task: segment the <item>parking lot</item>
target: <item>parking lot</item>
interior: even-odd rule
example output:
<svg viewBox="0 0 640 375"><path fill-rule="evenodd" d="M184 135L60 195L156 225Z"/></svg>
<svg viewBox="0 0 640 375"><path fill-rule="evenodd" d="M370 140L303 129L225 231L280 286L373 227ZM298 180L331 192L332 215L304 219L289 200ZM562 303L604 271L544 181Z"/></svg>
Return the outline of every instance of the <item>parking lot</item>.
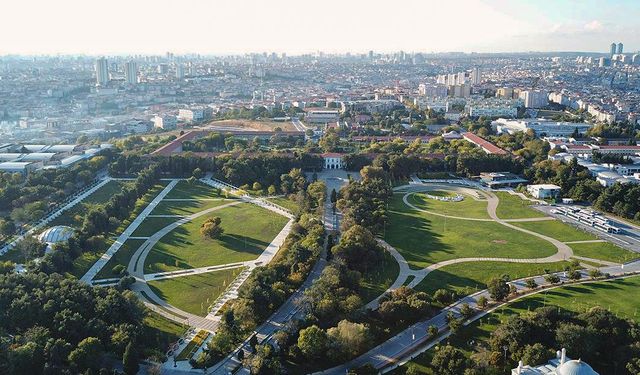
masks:
<svg viewBox="0 0 640 375"><path fill-rule="evenodd" d="M640 227L632 225L617 219L604 215L610 220L611 224L621 229L620 234L608 233L581 222L562 214L555 213L551 212L558 207L574 207L570 205L559 205L555 206L547 205L538 205L534 207L548 215L573 226L594 234L600 238L632 251L640 253ZM578 207L577 208L585 209L588 207Z"/></svg>

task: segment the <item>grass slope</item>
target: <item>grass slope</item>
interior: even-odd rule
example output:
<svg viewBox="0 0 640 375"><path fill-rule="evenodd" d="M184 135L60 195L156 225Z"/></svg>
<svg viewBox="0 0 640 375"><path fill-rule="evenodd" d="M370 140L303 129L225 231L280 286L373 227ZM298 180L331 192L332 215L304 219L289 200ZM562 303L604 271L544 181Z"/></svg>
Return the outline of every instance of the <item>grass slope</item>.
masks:
<svg viewBox="0 0 640 375"><path fill-rule="evenodd" d="M424 193L417 193L409 196L409 202L421 209L452 216L475 218L489 218L487 211L487 200L475 200L469 195L463 193L464 200L457 202L445 202L432 199L427 197L426 194L444 197L452 197L457 194L447 191L431 191Z"/></svg>
<svg viewBox="0 0 640 375"><path fill-rule="evenodd" d="M222 205L230 202L230 200L219 198L211 198L214 199L220 199L218 200L196 200L174 201L169 201L165 200L161 201L151 213L153 215L182 215L187 216L204 210Z"/></svg>
<svg viewBox="0 0 640 375"><path fill-rule="evenodd" d="M499 199L499 203L496 212L497 216L502 219L509 219L532 218L545 216L545 214L530 207L534 202L523 200L518 196L512 195L506 192L501 192L499 191L494 193Z"/></svg>
<svg viewBox="0 0 640 375"><path fill-rule="evenodd" d="M284 226L288 219L273 212L248 203L224 208L210 213L178 227L169 233L159 241L148 255L145 265L145 273L149 273L201 267L251 260L256 259ZM219 216L222 221L221 225L225 231L221 238L213 240L203 237L200 233L200 226L208 217Z"/></svg>
<svg viewBox="0 0 640 375"><path fill-rule="evenodd" d="M619 263L625 263L638 258L638 254L627 250L608 242L602 242L598 243L584 243L568 244L573 250L575 255Z"/></svg>
<svg viewBox="0 0 640 375"><path fill-rule="evenodd" d="M518 222L513 222L512 224L519 227L551 237L563 242L575 241L596 240L596 236L592 234L573 227L558 220L548 220L546 221Z"/></svg>
<svg viewBox="0 0 640 375"><path fill-rule="evenodd" d="M196 315L202 316L206 316L208 310L208 306L222 293L234 278L242 271L241 267L233 269L224 270L206 273L190 276L179 277L154 281L149 281L148 284L156 294L168 303L177 308Z"/></svg>
<svg viewBox="0 0 640 375"><path fill-rule="evenodd" d="M389 253L385 251L383 261L377 264L375 268L363 273L361 278L359 295L364 303L368 303L383 293L388 289L398 276L399 272L399 266L395 259Z"/></svg>
<svg viewBox="0 0 640 375"><path fill-rule="evenodd" d="M142 240L129 239L124 242L120 248L114 255L105 265L101 270L93 279L97 279L118 277L121 275L114 274L112 270L116 265L122 265L127 267L129 262L135 251L146 241Z"/></svg>
<svg viewBox="0 0 640 375"><path fill-rule="evenodd" d="M413 268L423 268L431 264L445 260L466 257L488 257L533 258L545 257L555 253L556 249L551 243L535 237L504 226L494 222L486 222L470 221L446 218L414 210L410 208L403 203L401 194L397 194L392 197L389 210L390 224L386 227L385 239L401 253Z"/></svg>
<svg viewBox="0 0 640 375"><path fill-rule="evenodd" d="M174 188L164 197L167 199L199 199L216 198L220 198L220 195L217 194L217 190L214 188L198 181L191 183L183 180L178 182Z"/></svg>

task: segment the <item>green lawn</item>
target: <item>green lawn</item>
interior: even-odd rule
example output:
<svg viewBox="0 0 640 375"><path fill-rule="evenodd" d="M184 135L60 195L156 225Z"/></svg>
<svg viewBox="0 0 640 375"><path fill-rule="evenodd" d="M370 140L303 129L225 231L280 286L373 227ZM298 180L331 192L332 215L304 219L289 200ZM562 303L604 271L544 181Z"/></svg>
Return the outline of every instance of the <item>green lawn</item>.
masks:
<svg viewBox="0 0 640 375"><path fill-rule="evenodd" d="M554 238L562 242L578 241L593 240L598 239L595 235L581 230L557 220L548 220L544 221L520 222L512 222L513 225Z"/></svg>
<svg viewBox="0 0 640 375"><path fill-rule="evenodd" d="M147 217L140 224L132 234L133 237L149 237L168 225L177 221L181 219L178 217Z"/></svg>
<svg viewBox="0 0 640 375"><path fill-rule="evenodd" d="M640 287L640 276L623 279L591 283L587 284L565 286L524 298L503 307L473 323L462 328L449 342L469 355L473 349L469 344L473 338L475 344L486 343L491 334L504 319L513 314L523 314L542 306L549 305L556 306L565 310L580 313L595 306L600 306L611 310L619 316L623 316L640 322L640 316L637 311L640 307L640 300L628 297L635 294ZM415 366L425 374L433 374L430 365L434 350L432 348L393 373L402 375L408 366Z"/></svg>
<svg viewBox="0 0 640 375"><path fill-rule="evenodd" d="M93 207L105 204L115 194L121 192L124 186L131 183L127 181L115 180L111 180L84 200L65 212L60 216L50 222L49 226L65 225L77 228L81 226L84 219L84 214Z"/></svg>
<svg viewBox="0 0 640 375"><path fill-rule="evenodd" d="M292 211L292 212L296 212L299 208L298 204L294 201L286 197L274 197L272 198L268 198L267 200L279 205Z"/></svg>
<svg viewBox="0 0 640 375"><path fill-rule="evenodd" d="M388 289L398 276L399 272L399 266L395 259L386 251L384 251L384 257L382 262L378 263L375 268L363 273L360 284L361 288L359 294L363 302L367 303L378 297Z"/></svg>
<svg viewBox="0 0 640 375"><path fill-rule="evenodd" d="M486 284L492 277L499 277L503 275L509 275L512 280L526 277L544 274L545 270L556 271L561 271L571 263L567 262L562 262L542 264L532 264L501 262L465 262L446 266L430 272L414 289L432 294L439 289L446 289L451 291L455 291L458 295L467 295L486 288Z"/></svg>
<svg viewBox="0 0 640 375"><path fill-rule="evenodd" d="M487 200L481 200L479 201L474 199L469 195L463 193L464 200L457 202L444 202L429 198L425 195L427 194L435 196L452 197L457 194L447 191L429 191L424 193L417 193L410 195L408 201L417 207L422 209L452 216L475 218L489 218L487 211Z"/></svg>
<svg viewBox="0 0 640 375"><path fill-rule="evenodd" d="M224 270L188 276L172 278L154 281L149 281L148 284L155 293L169 304L177 308L190 313L201 316L207 316L208 308L215 300L226 288L235 277L244 269L240 267L234 269Z"/></svg>
<svg viewBox="0 0 640 375"><path fill-rule="evenodd" d="M217 198L221 197L217 193L216 189L210 186L205 184L198 181L191 183L183 180L178 182L174 187L164 198L171 199L196 199Z"/></svg>
<svg viewBox="0 0 640 375"><path fill-rule="evenodd" d="M114 255L105 265L101 270L93 279L98 279L120 277L120 275L114 274L111 270L117 265L122 265L127 267L131 258L135 252L146 240L142 240L129 239L124 242L120 248Z"/></svg>
<svg viewBox="0 0 640 375"><path fill-rule="evenodd" d="M258 257L288 221L285 217L252 204L243 203L239 205L223 208L200 217L176 228L160 240L148 255L145 265L145 273L150 273L217 265L252 260ZM222 221L221 225L225 232L221 238L213 240L203 237L200 233L200 226L208 217L219 216Z"/></svg>
<svg viewBox="0 0 640 375"><path fill-rule="evenodd" d="M188 327L183 324L177 323L164 317L157 313L147 309L147 314L144 319L143 324L142 338L140 342L143 348L145 358L156 353L164 355L168 349L170 344L175 343L186 331Z"/></svg>
<svg viewBox="0 0 640 375"><path fill-rule="evenodd" d="M77 258L73 261L71 270L69 273L77 278L81 278L102 255L111 245L114 241L112 239L108 239L100 248L99 250L88 252L83 253Z"/></svg>
<svg viewBox="0 0 640 375"><path fill-rule="evenodd" d="M530 207L534 202L524 200L517 196L504 192L499 191L494 193L499 199L499 203L496 212L497 216L502 219L509 219L532 218L545 216L545 214Z"/></svg>
<svg viewBox="0 0 640 375"><path fill-rule="evenodd" d="M431 264L445 260L466 257L540 258L554 254L557 249L551 243L493 222L468 221L441 217L411 209L403 203L401 194L397 194L392 197L389 211L390 223L386 228L385 239L401 253L413 268L423 268Z"/></svg>
<svg viewBox="0 0 640 375"><path fill-rule="evenodd" d="M230 200L220 198L219 200L196 200L174 201L169 201L165 200L161 201L151 213L153 215L182 215L187 216L204 210L222 205L230 202Z"/></svg>
<svg viewBox="0 0 640 375"><path fill-rule="evenodd" d="M584 243L568 244L573 250L575 255L619 263L625 263L638 258L638 254L627 250L608 242L602 242L598 243Z"/></svg>

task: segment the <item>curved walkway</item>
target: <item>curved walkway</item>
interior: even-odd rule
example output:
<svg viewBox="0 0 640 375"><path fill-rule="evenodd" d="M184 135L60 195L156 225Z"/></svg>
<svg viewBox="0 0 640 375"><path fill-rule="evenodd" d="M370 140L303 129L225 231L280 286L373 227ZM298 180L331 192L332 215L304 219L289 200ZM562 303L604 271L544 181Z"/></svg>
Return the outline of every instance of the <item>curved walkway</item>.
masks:
<svg viewBox="0 0 640 375"><path fill-rule="evenodd" d="M590 258L574 256L573 251L568 245L554 238L509 224L510 221L538 221L542 219L556 220L552 218L533 218L504 220L499 218L496 212L499 201L498 197L489 192L480 192L487 200L487 212L490 219L467 218L447 215L421 209L408 202L408 197L422 189L410 186L414 189L403 196L403 202L408 206L416 210L443 217L473 221L492 221L521 232L540 238L553 244L558 251L551 256L540 258L517 258L479 257L459 258L447 260L432 264L424 269L412 270L403 256L392 246L381 239L377 240L394 258L401 267L397 278L385 292L368 303L365 307L372 310L377 309L382 298L388 293L404 285L410 276L414 277L407 286L414 289L429 273L440 268L458 263L475 262L536 263L554 263L574 258L585 261L616 267L616 263ZM454 186L455 190L470 190L467 188ZM441 185L432 185L436 188L448 188Z"/></svg>

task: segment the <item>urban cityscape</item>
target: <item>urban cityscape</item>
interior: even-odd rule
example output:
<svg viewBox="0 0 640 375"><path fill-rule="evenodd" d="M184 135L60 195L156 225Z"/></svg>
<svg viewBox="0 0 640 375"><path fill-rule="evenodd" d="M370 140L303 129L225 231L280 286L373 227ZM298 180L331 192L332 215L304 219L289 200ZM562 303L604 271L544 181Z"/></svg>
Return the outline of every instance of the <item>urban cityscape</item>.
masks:
<svg viewBox="0 0 640 375"><path fill-rule="evenodd" d="M0 374L161 374L636 375L640 374L640 281L640 24L640 4L633 1L542 1L462 0L385 4L330 0L325 4L249 0L168 2L98 2L25 0L2 5L9 16L0 29L0 111ZM38 9L28 23L22 16Z"/></svg>

